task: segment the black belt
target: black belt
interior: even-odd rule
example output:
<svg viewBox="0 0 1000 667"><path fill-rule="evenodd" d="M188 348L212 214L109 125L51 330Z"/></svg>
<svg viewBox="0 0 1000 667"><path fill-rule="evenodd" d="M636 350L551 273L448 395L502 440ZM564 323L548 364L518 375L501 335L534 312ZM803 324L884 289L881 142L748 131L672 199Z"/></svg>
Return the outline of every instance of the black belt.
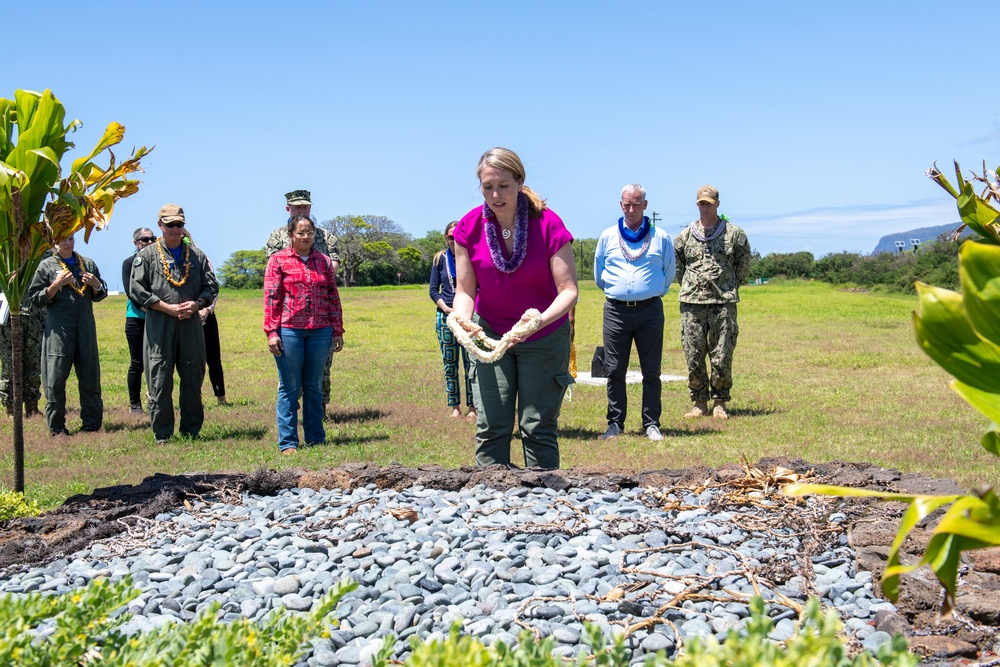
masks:
<svg viewBox="0 0 1000 667"><path fill-rule="evenodd" d="M621 300L607 297L607 301L611 303L628 307L634 307L645 304L652 301L662 299L658 296L642 300Z"/></svg>

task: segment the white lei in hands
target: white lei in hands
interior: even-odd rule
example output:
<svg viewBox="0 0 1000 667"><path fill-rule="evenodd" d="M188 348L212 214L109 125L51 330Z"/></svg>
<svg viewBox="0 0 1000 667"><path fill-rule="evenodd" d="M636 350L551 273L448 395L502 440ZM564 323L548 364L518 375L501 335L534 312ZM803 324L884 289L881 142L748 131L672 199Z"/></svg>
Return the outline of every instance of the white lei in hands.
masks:
<svg viewBox="0 0 1000 667"><path fill-rule="evenodd" d="M472 335L469 330L477 328L472 322L460 316L454 311L448 315L447 324L455 336L458 343L462 345L473 358L485 363L493 363L501 359L510 345L512 338L525 338L535 333L541 327L541 313L536 309L527 309L519 321L498 341L490 338L481 330Z"/></svg>

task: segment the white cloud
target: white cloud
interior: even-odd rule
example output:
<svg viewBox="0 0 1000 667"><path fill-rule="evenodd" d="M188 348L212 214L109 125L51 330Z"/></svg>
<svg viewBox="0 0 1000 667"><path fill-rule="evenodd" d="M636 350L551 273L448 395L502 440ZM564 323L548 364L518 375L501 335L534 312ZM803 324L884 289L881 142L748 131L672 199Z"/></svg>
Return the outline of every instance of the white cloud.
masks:
<svg viewBox="0 0 1000 667"><path fill-rule="evenodd" d="M819 257L829 253L846 250L871 253L882 236L922 228L954 223L958 226L961 222L953 199L946 197L916 201L909 204L820 208L772 216L742 216L733 220L746 231L753 248L763 254L808 251Z"/></svg>

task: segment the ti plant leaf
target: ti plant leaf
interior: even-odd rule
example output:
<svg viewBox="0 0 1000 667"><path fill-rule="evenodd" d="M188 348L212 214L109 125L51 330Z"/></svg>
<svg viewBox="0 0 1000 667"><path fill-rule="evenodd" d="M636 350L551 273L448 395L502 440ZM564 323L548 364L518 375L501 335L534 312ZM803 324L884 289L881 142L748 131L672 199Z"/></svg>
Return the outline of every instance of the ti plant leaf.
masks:
<svg viewBox="0 0 1000 667"><path fill-rule="evenodd" d="M943 368L965 384L987 391L1000 393L1000 346L982 338L975 331L966 317L962 296L952 291L917 283L918 307L913 316L916 335L920 347Z"/></svg>
<svg viewBox="0 0 1000 667"><path fill-rule="evenodd" d="M971 325L979 336L1000 346L1000 269L1000 246L966 241L962 246L959 253L959 271L962 287L964 309Z"/></svg>

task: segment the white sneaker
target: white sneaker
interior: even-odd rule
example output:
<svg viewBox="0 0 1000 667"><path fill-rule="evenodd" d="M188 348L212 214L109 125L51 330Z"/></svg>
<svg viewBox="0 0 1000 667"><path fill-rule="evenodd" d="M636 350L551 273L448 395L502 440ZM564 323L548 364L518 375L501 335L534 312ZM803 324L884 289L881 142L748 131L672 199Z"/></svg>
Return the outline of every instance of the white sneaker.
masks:
<svg viewBox="0 0 1000 667"><path fill-rule="evenodd" d="M649 439L653 441L660 441L664 439L659 429L656 425L651 425L646 429L646 433Z"/></svg>

